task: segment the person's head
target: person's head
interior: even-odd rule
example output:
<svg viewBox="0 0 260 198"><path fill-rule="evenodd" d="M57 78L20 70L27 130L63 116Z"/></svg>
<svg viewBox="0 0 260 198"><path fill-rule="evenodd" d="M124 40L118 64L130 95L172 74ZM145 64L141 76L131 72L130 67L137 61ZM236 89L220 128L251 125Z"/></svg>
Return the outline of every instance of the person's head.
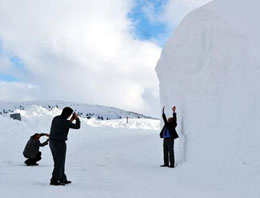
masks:
<svg viewBox="0 0 260 198"><path fill-rule="evenodd" d="M37 140L39 140L41 136L39 133L35 133L33 136L30 137Z"/></svg>
<svg viewBox="0 0 260 198"><path fill-rule="evenodd" d="M62 112L61 115L63 118L68 119L71 115L73 113L73 109L69 107L65 107Z"/></svg>
<svg viewBox="0 0 260 198"><path fill-rule="evenodd" d="M173 117L169 117L168 120L169 124L170 123L174 121Z"/></svg>

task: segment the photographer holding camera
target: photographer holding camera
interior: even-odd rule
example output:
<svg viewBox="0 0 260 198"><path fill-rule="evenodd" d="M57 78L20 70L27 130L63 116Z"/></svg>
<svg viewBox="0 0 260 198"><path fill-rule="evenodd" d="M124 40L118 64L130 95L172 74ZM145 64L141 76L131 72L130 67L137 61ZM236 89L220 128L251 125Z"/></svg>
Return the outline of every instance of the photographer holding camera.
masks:
<svg viewBox="0 0 260 198"><path fill-rule="evenodd" d="M55 117L52 121L51 129L50 134L50 141L49 143L54 162L54 169L52 175L51 182L50 180L50 185L63 185L71 183L71 181L68 181L66 176L65 173L65 169L66 147L66 142L68 134L70 128L75 129L79 129L80 127L80 121L78 115L74 112L73 114L73 109L69 107L65 107L62 112L61 115ZM71 119L69 121L68 118L72 115ZM76 120L76 123L73 123L74 120Z"/></svg>

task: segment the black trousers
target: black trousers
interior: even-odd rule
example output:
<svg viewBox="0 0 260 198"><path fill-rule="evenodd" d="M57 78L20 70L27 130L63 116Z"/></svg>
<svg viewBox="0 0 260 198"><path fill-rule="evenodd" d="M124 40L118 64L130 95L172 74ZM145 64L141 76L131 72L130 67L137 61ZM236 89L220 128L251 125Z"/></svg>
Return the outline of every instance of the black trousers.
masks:
<svg viewBox="0 0 260 198"><path fill-rule="evenodd" d="M66 143L64 142L50 140L49 144L53 158L54 164L54 168L52 174L51 182L66 181L67 181L67 178L65 174L65 168L66 150Z"/></svg>
<svg viewBox="0 0 260 198"><path fill-rule="evenodd" d="M36 163L37 162L41 160L42 159L41 156L41 152L38 152L35 158L30 158L26 156L24 157L28 158L25 162L26 165L30 166L31 165L35 165Z"/></svg>
<svg viewBox="0 0 260 198"><path fill-rule="evenodd" d="M163 146L164 160L164 164L168 166L170 161L170 165L173 166L175 165L174 147L174 139L170 138L164 138L163 141Z"/></svg>

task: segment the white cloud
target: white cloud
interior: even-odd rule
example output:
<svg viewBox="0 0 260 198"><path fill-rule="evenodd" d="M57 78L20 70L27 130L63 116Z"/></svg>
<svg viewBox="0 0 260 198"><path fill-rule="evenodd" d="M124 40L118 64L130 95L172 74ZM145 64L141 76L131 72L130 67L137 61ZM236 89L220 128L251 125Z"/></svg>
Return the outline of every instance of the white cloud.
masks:
<svg viewBox="0 0 260 198"><path fill-rule="evenodd" d="M11 82L7 83L7 82L0 81L0 101L21 101L32 100L38 97L39 93L39 88L36 86L28 84L23 83Z"/></svg>
<svg viewBox="0 0 260 198"><path fill-rule="evenodd" d="M165 7L165 11L163 15L164 15L163 19L172 26L176 27L185 16L191 11L213 0L169 0L166 6Z"/></svg>
<svg viewBox="0 0 260 198"><path fill-rule="evenodd" d="M39 0L0 0L0 39L5 50L18 56L26 66L26 72L23 77L24 81L34 85L40 89L40 96L32 92L30 98L39 97L47 99L56 99L67 100L108 105L146 113L154 113L158 109L154 108L154 101L158 99L158 84L154 68L162 50L158 46L150 42L135 40L132 34L132 25L126 16L130 10L133 2L129 0L80 0L76 1L72 0L60 1L47 0L43 1ZM11 97L19 97L20 92L8 95ZM152 97L143 97L144 93ZM9 89L10 94L15 89ZM0 86L9 86L7 83ZM30 95L29 91L25 93Z"/></svg>

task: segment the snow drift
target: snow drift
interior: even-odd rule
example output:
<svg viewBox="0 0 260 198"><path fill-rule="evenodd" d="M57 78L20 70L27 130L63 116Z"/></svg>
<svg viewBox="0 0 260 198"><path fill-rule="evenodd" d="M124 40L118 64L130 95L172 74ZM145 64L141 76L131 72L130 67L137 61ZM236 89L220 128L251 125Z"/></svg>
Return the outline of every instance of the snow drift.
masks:
<svg viewBox="0 0 260 198"><path fill-rule="evenodd" d="M197 171L201 170L220 175L235 177L242 174L260 177L260 159L259 155L260 147L259 141L260 137L260 127L259 123L260 117L260 60L259 56L260 46L260 13L258 9L260 5L259 1L253 0L246 1L238 0L216 0L188 14L181 23L176 31L163 50L156 69L160 84L160 92L161 106L166 105L169 110L171 105L176 104L178 112L178 131L181 135L177 149L181 152L180 159L195 167Z"/></svg>
<svg viewBox="0 0 260 198"><path fill-rule="evenodd" d="M143 118L152 119L152 117L137 113L111 107L109 107L98 105L83 104L74 102L59 101L51 100L33 100L35 101L15 102L1 102L0 100L0 115L8 115L8 117L10 113L17 112L19 113L20 110L25 110L32 109L37 110L36 115L42 115L42 113L47 113L49 109L50 110L56 109L56 111L61 111L64 107L69 106L83 118L95 118L101 120L119 119L128 117L129 118ZM28 111L31 112L31 110ZM42 108L37 108L40 107Z"/></svg>

